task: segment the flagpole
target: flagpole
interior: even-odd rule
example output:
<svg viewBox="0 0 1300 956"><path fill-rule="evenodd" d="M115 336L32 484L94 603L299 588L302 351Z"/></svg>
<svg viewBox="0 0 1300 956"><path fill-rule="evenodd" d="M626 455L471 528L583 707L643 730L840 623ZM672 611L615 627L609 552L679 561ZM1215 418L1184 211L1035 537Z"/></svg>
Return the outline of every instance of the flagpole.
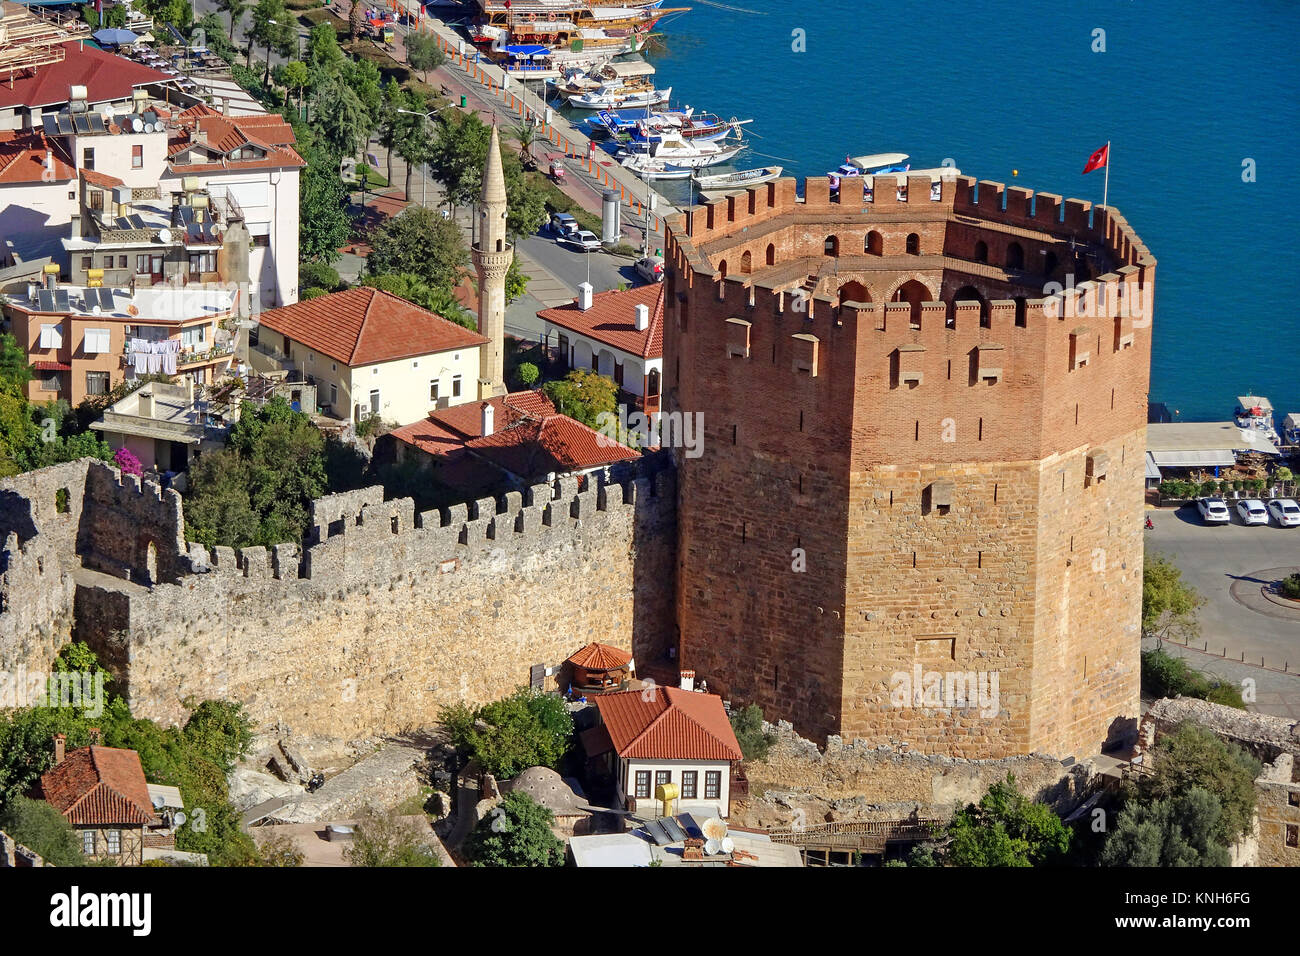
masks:
<svg viewBox="0 0 1300 956"><path fill-rule="evenodd" d="M1110 150L1111 144L1108 140L1106 152L1106 160L1104 186L1103 205L1104 207L1108 205L1108 188L1110 161L1111 155Z"/></svg>

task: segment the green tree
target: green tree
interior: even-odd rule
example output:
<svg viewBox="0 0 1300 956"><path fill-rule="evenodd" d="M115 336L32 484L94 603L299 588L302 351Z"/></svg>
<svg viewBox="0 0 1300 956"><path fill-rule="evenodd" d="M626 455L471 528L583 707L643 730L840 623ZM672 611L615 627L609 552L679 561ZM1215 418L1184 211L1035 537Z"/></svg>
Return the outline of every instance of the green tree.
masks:
<svg viewBox="0 0 1300 956"><path fill-rule="evenodd" d="M406 35L405 40L409 66L413 69L423 72L426 83L428 80L428 72L442 66L446 61L446 56L432 32L412 31Z"/></svg>
<svg viewBox="0 0 1300 956"><path fill-rule="evenodd" d="M377 867L437 867L440 862L428 840L423 840L411 824L393 813L383 813L369 806L357 817L352 845L344 850L344 856L352 866Z"/></svg>
<svg viewBox="0 0 1300 956"><path fill-rule="evenodd" d="M509 697L487 704L472 712L463 706L445 708L440 717L456 746L471 753L486 770L500 779L510 779L531 766L544 766L555 769L572 744L573 721L565 703L558 695L541 693L527 688L521 688Z"/></svg>
<svg viewBox="0 0 1300 956"><path fill-rule="evenodd" d="M543 386L543 391L561 413L582 422L590 427L596 427L601 413L612 413L616 410L618 389L612 379L587 369L576 369L569 372L564 379L547 382Z"/></svg>
<svg viewBox="0 0 1300 956"><path fill-rule="evenodd" d="M505 278L505 298L507 306L526 293L530 277L523 273L519 265L518 256L512 259Z"/></svg>
<svg viewBox="0 0 1300 956"><path fill-rule="evenodd" d="M1191 787L1184 794L1148 802L1130 800L1119 814L1115 828L1107 838L1099 858L1101 866L1130 867L1178 867L1201 866L1227 867L1230 863L1229 851L1216 840L1222 817L1221 803L1213 794L1200 787Z"/></svg>
<svg viewBox="0 0 1300 956"><path fill-rule="evenodd" d="M348 197L347 190L340 178L337 159L327 152L315 154L300 177L300 234L299 255L302 260L327 264L336 261L340 256L340 249L348 239L352 223L346 212Z"/></svg>
<svg viewBox="0 0 1300 956"><path fill-rule="evenodd" d="M0 818L0 828L18 843L39 854L46 862L62 867L80 866L85 863L75 830L57 809L43 800L17 797Z"/></svg>
<svg viewBox="0 0 1300 956"><path fill-rule="evenodd" d="M368 287L378 288L408 300L446 319L471 330L477 330L477 319L464 309L456 299L453 291L444 285L431 285L423 277L410 274L385 274L363 277L362 284Z"/></svg>
<svg viewBox="0 0 1300 956"><path fill-rule="evenodd" d="M412 198L411 185L414 170L425 163L432 157L434 141L429 132L429 124L424 116L412 116L408 114L400 114L399 119L406 121L398 124L394 147L406 164L405 195L409 202ZM389 158L391 164L392 151L390 149Z"/></svg>
<svg viewBox="0 0 1300 956"><path fill-rule="evenodd" d="M985 867L1025 867L1057 864L1063 861L1070 848L1071 832L1049 807L1035 803L1019 792L1013 775L1009 774L1005 781L994 783L978 805L971 804L956 814L946 830L950 840L945 859L947 865Z"/></svg>
<svg viewBox="0 0 1300 956"><path fill-rule="evenodd" d="M294 60L287 63L280 69L280 80L285 87L296 95L298 114L302 113L303 92L311 80L309 69L303 62Z"/></svg>
<svg viewBox="0 0 1300 956"><path fill-rule="evenodd" d="M1198 633L1197 610L1205 602L1192 587L1183 582L1180 570L1167 558L1161 555L1148 553L1143 561L1142 633L1161 637L1176 636L1184 641Z"/></svg>
<svg viewBox="0 0 1300 956"><path fill-rule="evenodd" d="M235 29L252 5L246 0L217 0L216 4L218 9L229 16L229 39L233 45Z"/></svg>
<svg viewBox="0 0 1300 956"><path fill-rule="evenodd" d="M371 275L408 274L419 276L431 285L441 285L452 289L460 281L469 262L469 255L460 229L452 221L443 219L436 211L420 206L408 206L401 214L386 221L376 229L371 239L371 252L367 261L367 270Z"/></svg>
<svg viewBox="0 0 1300 956"><path fill-rule="evenodd" d="M476 203L482 187L482 173L490 137L490 128L474 114L464 114L454 111L445 111L438 114L439 128L434 140L429 160L434 177L443 185L446 199L454 207Z"/></svg>
<svg viewBox="0 0 1300 956"><path fill-rule="evenodd" d="M186 525L195 540L210 546L221 544L239 547L301 541L308 527L310 502L326 490L324 438L307 415L292 410L286 400L277 396L258 409L246 402L224 450L204 455L190 470L191 491L185 498Z"/></svg>
<svg viewBox="0 0 1300 956"><path fill-rule="evenodd" d="M324 77L316 83L312 99L315 126L321 136L338 156L355 156L367 140L373 127L370 114L353 89L336 77Z"/></svg>
<svg viewBox="0 0 1300 956"><path fill-rule="evenodd" d="M15 394L21 394L34 375L23 348L18 346L13 334L6 332L0 335L0 389Z"/></svg>
<svg viewBox="0 0 1300 956"><path fill-rule="evenodd" d="M360 3L354 2L349 11L348 24L349 22L349 35L351 40L355 41L361 35L363 20L363 9Z"/></svg>
<svg viewBox="0 0 1300 956"><path fill-rule="evenodd" d="M756 703L732 712L730 721L746 761L761 761L765 759L770 748L775 741L775 736L763 730L763 711Z"/></svg>
<svg viewBox="0 0 1300 956"><path fill-rule="evenodd" d="M318 288L330 293L337 290L343 285L339 274L332 266L322 262L304 261L299 264L299 289Z"/></svg>
<svg viewBox="0 0 1300 956"><path fill-rule="evenodd" d="M564 864L564 843L555 836L551 829L554 824L553 813L524 792L510 792L474 829L467 840L466 853L476 867L558 867Z"/></svg>
<svg viewBox="0 0 1300 956"><path fill-rule="evenodd" d="M266 61L263 79L263 84L269 82L272 51L287 55L293 50L294 32L284 0L258 0L252 11L252 27L249 33L250 44L262 44L266 49Z"/></svg>
<svg viewBox="0 0 1300 956"><path fill-rule="evenodd" d="M1262 769L1260 763L1242 748L1226 742L1208 729L1189 722L1181 725L1173 733L1163 737L1152 751L1154 774L1141 780L1140 797L1148 802L1181 796L1196 788L1204 789L1219 801L1222 812L1214 831L1215 841L1228 847L1250 831L1255 811L1254 781Z"/></svg>
<svg viewBox="0 0 1300 956"><path fill-rule="evenodd" d="M227 775L233 771L237 762L247 754L252 742L252 724L239 701L205 700L192 712L183 729L185 739L199 755L217 765Z"/></svg>
<svg viewBox="0 0 1300 956"><path fill-rule="evenodd" d="M338 42L336 30L328 20L317 24L310 30L307 45L307 64L310 70L319 75L333 75L337 73L346 57Z"/></svg>
<svg viewBox="0 0 1300 956"><path fill-rule="evenodd" d="M521 362L516 370L516 374L520 383L526 388L532 388L540 376L540 372L537 366L530 362Z"/></svg>
<svg viewBox="0 0 1300 956"><path fill-rule="evenodd" d="M410 109L410 101L406 92L391 76L383 91L383 100L378 128L380 145L386 150L387 179L391 185L394 177L393 162L397 144L407 123L407 115L401 111Z"/></svg>

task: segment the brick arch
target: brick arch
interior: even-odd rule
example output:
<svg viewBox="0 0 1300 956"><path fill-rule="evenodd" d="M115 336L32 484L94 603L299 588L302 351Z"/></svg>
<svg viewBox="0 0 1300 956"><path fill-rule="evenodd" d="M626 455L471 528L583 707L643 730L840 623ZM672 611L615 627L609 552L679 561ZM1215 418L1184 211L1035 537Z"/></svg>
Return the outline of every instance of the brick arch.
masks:
<svg viewBox="0 0 1300 956"><path fill-rule="evenodd" d="M849 301L864 302L874 302L870 287L865 283L857 279L847 281L839 286L838 293L841 302Z"/></svg>
<svg viewBox="0 0 1300 956"><path fill-rule="evenodd" d="M136 578L143 584L151 586L160 583L159 574L159 548L157 540L152 533L142 532L137 536L135 565L132 576Z"/></svg>
<svg viewBox="0 0 1300 956"><path fill-rule="evenodd" d="M937 301L941 299L939 282L930 276L920 273L900 274L882 301L890 302L894 300L894 296L903 286L912 281L920 282L929 292L931 301Z"/></svg>

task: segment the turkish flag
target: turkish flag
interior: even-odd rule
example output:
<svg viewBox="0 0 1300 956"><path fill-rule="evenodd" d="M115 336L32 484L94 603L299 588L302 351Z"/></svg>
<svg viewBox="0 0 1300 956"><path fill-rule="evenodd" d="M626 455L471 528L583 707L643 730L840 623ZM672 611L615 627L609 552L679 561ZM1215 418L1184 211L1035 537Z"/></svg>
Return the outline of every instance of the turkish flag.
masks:
<svg viewBox="0 0 1300 956"><path fill-rule="evenodd" d="M1085 174L1108 165L1108 159L1109 143L1093 153L1081 173Z"/></svg>

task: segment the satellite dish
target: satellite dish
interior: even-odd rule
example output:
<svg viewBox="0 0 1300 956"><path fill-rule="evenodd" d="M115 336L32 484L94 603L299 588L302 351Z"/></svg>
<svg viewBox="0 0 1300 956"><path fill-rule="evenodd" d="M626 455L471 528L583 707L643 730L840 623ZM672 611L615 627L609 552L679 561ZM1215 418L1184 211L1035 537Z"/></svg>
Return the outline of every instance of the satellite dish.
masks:
<svg viewBox="0 0 1300 956"><path fill-rule="evenodd" d="M163 243L170 243L172 240L171 230L164 228L159 231L159 241Z"/></svg>
<svg viewBox="0 0 1300 956"><path fill-rule="evenodd" d="M143 128L143 122L137 117L132 119L132 127L133 131L137 132L141 132Z"/></svg>
<svg viewBox="0 0 1300 956"><path fill-rule="evenodd" d="M707 840L720 841L726 836L727 830L726 825L720 818L710 818L701 825L701 830Z"/></svg>
<svg viewBox="0 0 1300 956"><path fill-rule="evenodd" d="M175 826L179 827L185 823L188 818L184 811L177 811L174 817Z"/></svg>
<svg viewBox="0 0 1300 956"><path fill-rule="evenodd" d="M706 840L703 850L705 854L710 856L717 855L721 849L720 841L712 839Z"/></svg>
<svg viewBox="0 0 1300 956"><path fill-rule="evenodd" d="M98 305L93 305L91 311L93 315L98 316L102 314L102 308ZM160 798L155 798L155 800L162 799Z"/></svg>
<svg viewBox="0 0 1300 956"><path fill-rule="evenodd" d="M725 854L730 854L734 851L735 847L734 841L729 837L722 839L720 844L721 852Z"/></svg>
<svg viewBox="0 0 1300 956"><path fill-rule="evenodd" d="M151 798L152 805L156 809L162 809L165 805L165 799L160 795L156 795Z"/></svg>

